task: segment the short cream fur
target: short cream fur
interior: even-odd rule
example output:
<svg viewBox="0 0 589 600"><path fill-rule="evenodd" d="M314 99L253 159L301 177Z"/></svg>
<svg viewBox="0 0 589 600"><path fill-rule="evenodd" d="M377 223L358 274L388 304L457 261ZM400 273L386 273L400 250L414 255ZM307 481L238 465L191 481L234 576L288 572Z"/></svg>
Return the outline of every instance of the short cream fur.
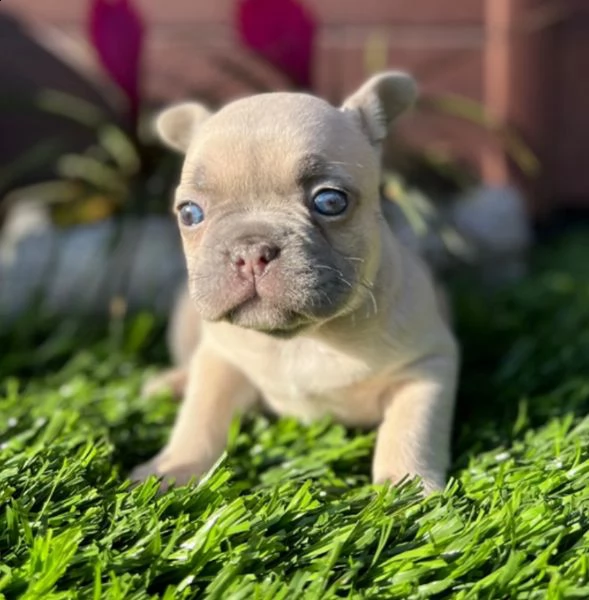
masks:
<svg viewBox="0 0 589 600"><path fill-rule="evenodd" d="M427 492L444 487L450 460L450 442L459 358L458 348L442 312L431 277L422 262L398 242L380 211L380 144L389 133L392 122L412 104L418 93L413 79L405 73L389 72L372 77L338 109L313 96L295 93L264 94L235 101L214 114L196 102L175 105L162 112L157 121L158 134L168 146L186 154L174 207L196 203L204 213L202 224L180 226L188 273L188 292L182 292L170 324L170 346L177 367L147 385L148 394L166 387L184 398L169 441L157 456L132 472L135 481L153 474L162 477L162 485L183 484L204 475L223 453L232 417L261 404L281 415L293 415L306 422L327 415L346 424L378 428L372 471L374 482L394 482L419 475ZM347 196L347 211L334 217L317 214L313 206L314 195L332 187Z"/></svg>

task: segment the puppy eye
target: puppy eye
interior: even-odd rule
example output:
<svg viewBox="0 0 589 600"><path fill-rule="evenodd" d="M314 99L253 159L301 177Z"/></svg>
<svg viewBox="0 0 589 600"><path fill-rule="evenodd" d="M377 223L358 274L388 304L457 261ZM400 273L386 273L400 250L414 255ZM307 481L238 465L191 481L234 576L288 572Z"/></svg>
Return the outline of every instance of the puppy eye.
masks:
<svg viewBox="0 0 589 600"><path fill-rule="evenodd" d="M179 206L179 217L182 224L187 227L191 227L196 225L200 223L204 220L204 213L202 209L198 204L191 202L186 202Z"/></svg>
<svg viewBox="0 0 589 600"><path fill-rule="evenodd" d="M316 212L325 216L337 216L342 214L348 207L348 199L345 193L341 191L333 189L326 189L318 192L313 198L313 205Z"/></svg>

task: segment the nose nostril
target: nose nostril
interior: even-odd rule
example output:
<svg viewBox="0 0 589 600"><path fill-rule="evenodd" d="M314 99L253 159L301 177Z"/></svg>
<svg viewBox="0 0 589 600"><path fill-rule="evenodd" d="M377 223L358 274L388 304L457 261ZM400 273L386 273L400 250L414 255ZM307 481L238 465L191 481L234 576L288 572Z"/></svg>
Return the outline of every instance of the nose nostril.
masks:
<svg viewBox="0 0 589 600"><path fill-rule="evenodd" d="M242 248L236 248L231 256L231 261L234 267L243 275L256 275L261 276L266 270L269 264L279 256L281 250L277 246L262 244Z"/></svg>

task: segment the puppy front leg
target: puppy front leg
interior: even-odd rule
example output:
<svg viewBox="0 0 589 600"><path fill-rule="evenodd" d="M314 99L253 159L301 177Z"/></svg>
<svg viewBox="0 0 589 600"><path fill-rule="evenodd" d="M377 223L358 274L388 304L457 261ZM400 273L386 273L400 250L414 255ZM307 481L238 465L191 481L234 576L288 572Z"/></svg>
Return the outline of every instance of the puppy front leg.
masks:
<svg viewBox="0 0 589 600"><path fill-rule="evenodd" d="M456 380L455 367L448 365L405 382L395 393L385 408L383 420L379 428L373 463L373 479L376 484L388 481L395 483L407 476L421 476L425 494L443 488L446 481L446 475L450 462L451 431L454 411Z"/></svg>
<svg viewBox="0 0 589 600"><path fill-rule="evenodd" d="M186 484L192 477L198 478L207 472L219 458L226 446L228 430L235 414L251 405L256 400L257 392L245 376L210 349L203 345L197 349L190 363L187 390L168 443L159 454L150 461L134 470L131 476L132 481L140 481L153 474L162 477L164 488L173 481L178 485Z"/></svg>

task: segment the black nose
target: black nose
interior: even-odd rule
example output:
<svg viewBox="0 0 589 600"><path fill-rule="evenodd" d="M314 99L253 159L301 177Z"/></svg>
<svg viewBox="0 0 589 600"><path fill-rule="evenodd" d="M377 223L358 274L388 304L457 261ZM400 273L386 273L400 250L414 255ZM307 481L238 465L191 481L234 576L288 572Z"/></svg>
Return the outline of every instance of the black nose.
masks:
<svg viewBox="0 0 589 600"><path fill-rule="evenodd" d="M280 256L280 248L270 243L262 242L254 242L252 243L244 243L236 245L231 252L231 260L233 265L241 275L247 278L258 277L264 274L269 264Z"/></svg>

